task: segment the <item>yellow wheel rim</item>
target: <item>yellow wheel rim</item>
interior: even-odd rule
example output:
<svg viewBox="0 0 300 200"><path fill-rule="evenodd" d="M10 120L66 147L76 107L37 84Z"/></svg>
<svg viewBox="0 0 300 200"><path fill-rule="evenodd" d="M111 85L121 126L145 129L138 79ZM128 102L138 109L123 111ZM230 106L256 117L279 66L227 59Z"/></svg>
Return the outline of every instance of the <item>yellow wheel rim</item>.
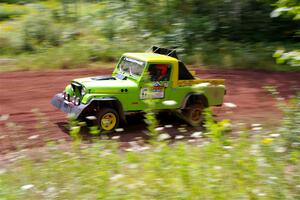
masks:
<svg viewBox="0 0 300 200"><path fill-rule="evenodd" d="M199 121L201 119L202 115L201 109L196 109L192 111L191 116L192 121Z"/></svg>
<svg viewBox="0 0 300 200"><path fill-rule="evenodd" d="M104 115L103 116L101 119L101 125L102 129L107 130L107 131L112 130L115 126L117 122L117 119L114 113L109 113L111 112L107 113Z"/></svg>

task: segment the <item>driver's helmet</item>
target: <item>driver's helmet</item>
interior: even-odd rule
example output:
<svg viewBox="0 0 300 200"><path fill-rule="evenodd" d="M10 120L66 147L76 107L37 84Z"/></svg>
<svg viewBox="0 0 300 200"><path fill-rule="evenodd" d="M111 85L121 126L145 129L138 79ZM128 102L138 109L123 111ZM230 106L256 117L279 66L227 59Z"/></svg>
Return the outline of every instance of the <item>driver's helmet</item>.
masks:
<svg viewBox="0 0 300 200"><path fill-rule="evenodd" d="M168 65L166 64L157 64L156 67L156 69L160 71L160 76L167 76L168 69Z"/></svg>

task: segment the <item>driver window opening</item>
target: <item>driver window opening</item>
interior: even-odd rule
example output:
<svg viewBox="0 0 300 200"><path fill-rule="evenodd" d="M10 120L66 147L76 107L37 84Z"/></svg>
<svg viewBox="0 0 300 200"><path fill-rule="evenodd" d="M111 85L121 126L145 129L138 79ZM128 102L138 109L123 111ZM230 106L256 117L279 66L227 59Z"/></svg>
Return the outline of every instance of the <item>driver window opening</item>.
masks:
<svg viewBox="0 0 300 200"><path fill-rule="evenodd" d="M150 80L154 82L157 81L169 81L171 68L171 65L167 64L150 64L149 68L148 72L149 71Z"/></svg>

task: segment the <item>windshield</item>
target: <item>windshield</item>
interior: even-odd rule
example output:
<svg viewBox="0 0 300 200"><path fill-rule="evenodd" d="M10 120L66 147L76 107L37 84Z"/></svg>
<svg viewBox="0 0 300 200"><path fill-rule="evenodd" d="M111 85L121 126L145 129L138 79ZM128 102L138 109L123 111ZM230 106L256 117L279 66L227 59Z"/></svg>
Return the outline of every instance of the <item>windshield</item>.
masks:
<svg viewBox="0 0 300 200"><path fill-rule="evenodd" d="M144 62L136 60L131 58L125 57L123 57L119 65L119 70L123 72L129 73L130 75L139 76L142 74L145 64Z"/></svg>

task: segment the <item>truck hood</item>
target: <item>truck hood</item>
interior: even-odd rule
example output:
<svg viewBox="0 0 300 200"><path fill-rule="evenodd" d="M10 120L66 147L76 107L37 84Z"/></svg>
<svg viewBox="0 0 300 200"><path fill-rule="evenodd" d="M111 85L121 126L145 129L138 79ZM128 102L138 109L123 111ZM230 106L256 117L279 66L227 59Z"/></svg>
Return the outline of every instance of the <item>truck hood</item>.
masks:
<svg viewBox="0 0 300 200"><path fill-rule="evenodd" d="M115 92L119 93L119 89L126 89L130 88L137 87L137 85L136 81L128 79L124 80L121 80L114 77L108 76L99 76L95 77L90 77L75 79L71 82L75 82L78 83L82 85L91 92L100 92L99 89L104 89L103 93L106 90L110 91L110 93L114 91L112 90L116 90Z"/></svg>

